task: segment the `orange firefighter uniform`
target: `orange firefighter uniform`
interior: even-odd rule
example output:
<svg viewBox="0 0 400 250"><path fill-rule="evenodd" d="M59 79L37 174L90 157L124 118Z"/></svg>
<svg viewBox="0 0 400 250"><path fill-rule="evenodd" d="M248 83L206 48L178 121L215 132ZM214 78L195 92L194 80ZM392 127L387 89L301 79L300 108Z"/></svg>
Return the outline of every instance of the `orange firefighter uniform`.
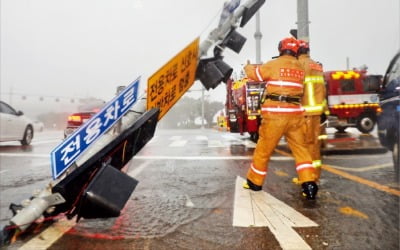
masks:
<svg viewBox="0 0 400 250"><path fill-rule="evenodd" d="M259 138L256 147L251 165L247 173L247 183L244 187L257 191L261 189L267 173L269 159L281 137L285 136L289 146L295 158L296 168L300 183L311 182L315 182L315 170L313 166L311 157L305 145L304 120L304 109L300 104L303 93L305 71L295 56L297 52L297 41L293 38L286 38L280 42L279 49L280 53L279 57L261 65L255 65L247 64L244 69L248 78L255 80L266 82L266 86L262 100L262 121L259 131ZM283 51L293 52L295 53L282 53Z"/></svg>
<svg viewBox="0 0 400 250"><path fill-rule="evenodd" d="M321 131L326 131L321 125L321 116L326 109L326 90L323 75L323 70L322 65L311 59L309 53L309 45L306 41L299 40L298 60L305 70L304 91L302 100L302 104L305 110L305 124L306 138L305 142L313 160L313 165L316 171L316 177L318 181L320 176L322 163L320 151L321 141L319 138Z"/></svg>

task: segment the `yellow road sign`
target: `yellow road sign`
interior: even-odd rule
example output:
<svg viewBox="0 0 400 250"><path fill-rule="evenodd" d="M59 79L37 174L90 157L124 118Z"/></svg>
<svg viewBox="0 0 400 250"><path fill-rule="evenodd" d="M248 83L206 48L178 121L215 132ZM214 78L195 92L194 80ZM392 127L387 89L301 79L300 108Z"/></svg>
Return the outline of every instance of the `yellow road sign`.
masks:
<svg viewBox="0 0 400 250"><path fill-rule="evenodd" d="M160 108L160 113L158 119L160 120L168 111L180 98L193 84L195 80L195 76L198 60L199 42L199 38L196 39L149 78L147 86L147 110L157 107Z"/></svg>

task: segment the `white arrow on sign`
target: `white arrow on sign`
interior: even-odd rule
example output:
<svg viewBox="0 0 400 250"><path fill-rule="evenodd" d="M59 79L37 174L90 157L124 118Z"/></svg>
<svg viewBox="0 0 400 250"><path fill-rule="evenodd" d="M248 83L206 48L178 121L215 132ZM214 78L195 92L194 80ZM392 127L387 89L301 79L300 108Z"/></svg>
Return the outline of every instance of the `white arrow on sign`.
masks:
<svg viewBox="0 0 400 250"><path fill-rule="evenodd" d="M242 227L268 227L274 235L282 248L283 250L292 249L312 249L292 227L315 227L319 225L317 224L291 207L264 191L260 191L256 192L251 190L245 189L242 186L245 181L244 179L238 176L236 181L234 205L233 226Z"/></svg>

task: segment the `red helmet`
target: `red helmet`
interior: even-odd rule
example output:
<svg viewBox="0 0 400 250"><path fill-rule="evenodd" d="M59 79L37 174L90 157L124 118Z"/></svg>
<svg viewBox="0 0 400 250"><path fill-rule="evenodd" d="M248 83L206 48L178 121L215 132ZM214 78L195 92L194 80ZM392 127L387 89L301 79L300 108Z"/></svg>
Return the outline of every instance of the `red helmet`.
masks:
<svg viewBox="0 0 400 250"><path fill-rule="evenodd" d="M286 51L293 55L296 55L299 48L299 44L297 40L295 38L291 37L287 38L285 38L279 42L278 49L280 53L281 54Z"/></svg>
<svg viewBox="0 0 400 250"><path fill-rule="evenodd" d="M298 40L299 46L299 48L304 48L309 49L309 43L303 40Z"/></svg>

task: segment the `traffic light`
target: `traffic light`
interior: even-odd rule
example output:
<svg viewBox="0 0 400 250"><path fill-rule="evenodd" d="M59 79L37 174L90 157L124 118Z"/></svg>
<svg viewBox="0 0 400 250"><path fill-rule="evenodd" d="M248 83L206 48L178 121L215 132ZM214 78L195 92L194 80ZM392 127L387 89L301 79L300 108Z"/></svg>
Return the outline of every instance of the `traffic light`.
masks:
<svg viewBox="0 0 400 250"><path fill-rule="evenodd" d="M239 53L247 39L236 31L234 30L236 29L232 29L222 42L222 46L230 49L237 53Z"/></svg>
<svg viewBox="0 0 400 250"><path fill-rule="evenodd" d="M259 0L252 3L248 2L246 3L250 3L249 5L245 5L245 6L241 20L240 27L244 27L244 26L260 8L265 2L265 0Z"/></svg>
<svg viewBox="0 0 400 250"><path fill-rule="evenodd" d="M216 57L201 59L199 62L196 73L196 79L199 79L205 88L208 90L211 88L213 89L219 85L222 81L225 82L229 79L233 71L231 67L222 60L222 57Z"/></svg>
<svg viewBox="0 0 400 250"><path fill-rule="evenodd" d="M121 210L138 184L137 180L120 171L140 149L153 137L158 120L159 110L155 108L148 111L141 115L134 123L106 145L98 152L92 156L81 165L66 176L52 188L52 193L61 195L65 200L65 202L56 206L54 214L63 212L67 212L67 217L71 218L76 214L78 220L81 218L103 218L119 216Z"/></svg>

